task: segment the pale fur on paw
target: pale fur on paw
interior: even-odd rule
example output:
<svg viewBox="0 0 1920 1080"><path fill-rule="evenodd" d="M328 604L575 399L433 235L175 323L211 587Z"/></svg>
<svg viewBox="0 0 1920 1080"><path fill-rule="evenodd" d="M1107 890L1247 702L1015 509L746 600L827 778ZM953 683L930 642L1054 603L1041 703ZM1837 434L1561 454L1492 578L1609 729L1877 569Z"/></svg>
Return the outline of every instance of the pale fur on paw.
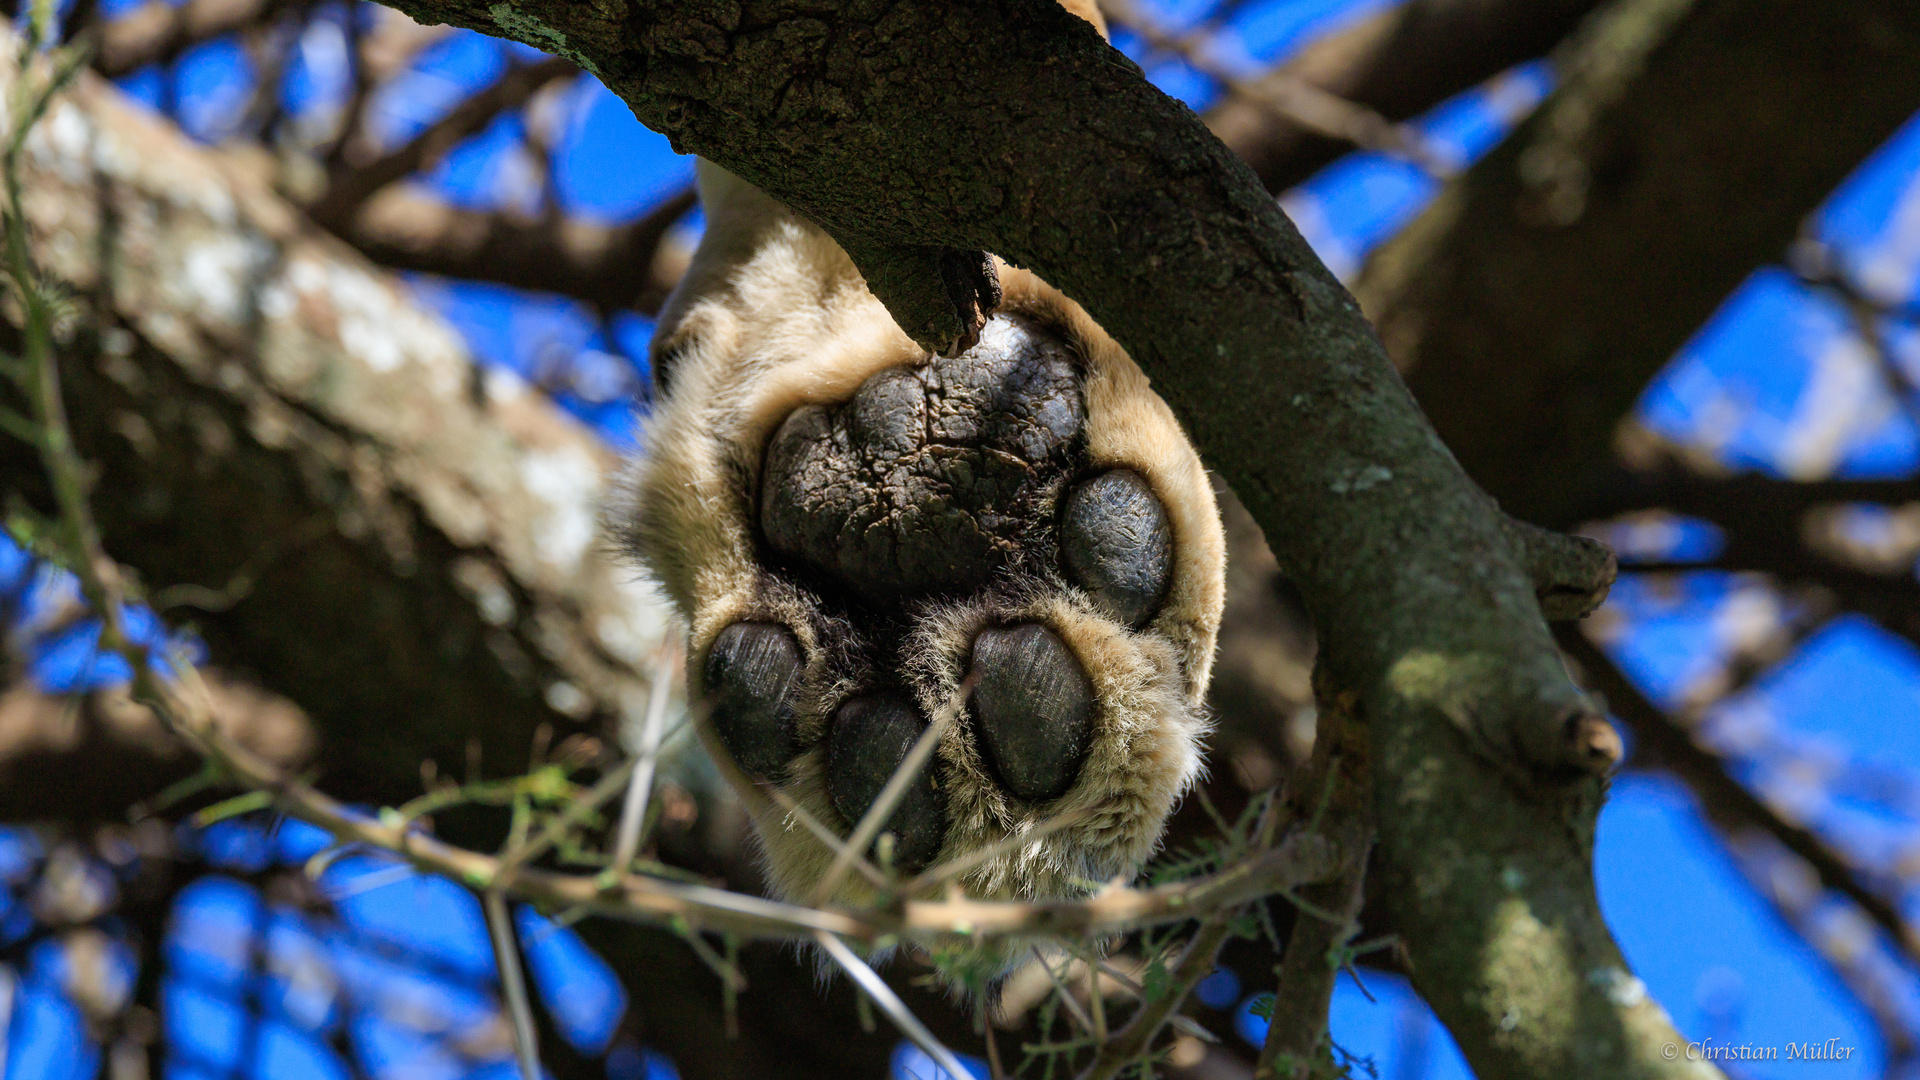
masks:
<svg viewBox="0 0 1920 1080"><path fill-rule="evenodd" d="M1154 849L1169 811L1199 773L1204 694L1223 602L1224 542L1211 490L1197 455L1135 364L1080 308L1030 274L999 265L1006 297L974 348L951 360L930 356L907 339L830 238L739 179L703 162L700 177L709 230L654 339L659 396L614 522L689 624L688 681L702 740L751 812L775 889L791 898L810 899L834 855L770 789L845 838L933 716L950 703L960 708L929 765L892 814L881 849L902 874L961 857L1071 814L1073 822L971 869L960 884L977 898L1068 896L1137 870ZM870 882L845 875L830 900L855 903L872 896Z"/></svg>

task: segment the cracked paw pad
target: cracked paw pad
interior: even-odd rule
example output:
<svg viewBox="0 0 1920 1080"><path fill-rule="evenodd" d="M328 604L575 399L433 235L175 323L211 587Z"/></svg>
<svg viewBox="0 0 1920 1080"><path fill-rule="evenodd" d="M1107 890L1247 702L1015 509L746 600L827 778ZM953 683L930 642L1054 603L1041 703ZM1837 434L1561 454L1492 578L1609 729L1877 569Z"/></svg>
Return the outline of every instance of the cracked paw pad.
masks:
<svg viewBox="0 0 1920 1080"><path fill-rule="evenodd" d="M761 484L760 523L767 546L784 557L805 564L869 603L886 603L907 594L978 588L1031 537L1036 512L1056 495L1069 450L1081 432L1084 415L1073 359L1063 345L1001 319L989 322L977 347L956 359L882 371L867 380L849 401L833 406L803 405L787 418L768 445Z"/></svg>
<svg viewBox="0 0 1920 1080"><path fill-rule="evenodd" d="M1007 271L1010 310L987 321L976 346L956 358L929 357L896 339L882 349L856 334L858 349L831 335L808 352L775 337L760 345L691 343L648 437L653 452L639 467L634 540L689 620L708 745L732 767L763 841L776 888L804 896L833 854L756 785L776 785L828 828L849 836L941 709L957 710L933 757L883 825L894 868L910 873L1076 812L1081 819L1006 857L984 862L962 880L973 895L1066 895L1139 866L1154 845L1167 812L1197 771L1202 699L1221 599L1222 540L1208 485L1190 446L1128 358L1073 306L1021 271ZM852 876L840 888L844 900L866 888Z"/></svg>

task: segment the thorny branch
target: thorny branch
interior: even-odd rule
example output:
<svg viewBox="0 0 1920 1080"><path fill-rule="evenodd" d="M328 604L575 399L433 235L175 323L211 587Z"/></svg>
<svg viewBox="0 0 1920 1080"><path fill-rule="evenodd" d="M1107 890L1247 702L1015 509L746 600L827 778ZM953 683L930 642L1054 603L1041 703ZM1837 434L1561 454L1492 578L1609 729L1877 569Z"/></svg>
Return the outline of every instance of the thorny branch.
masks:
<svg viewBox="0 0 1920 1080"><path fill-rule="evenodd" d="M1162 1029L1175 1018L1191 991L1213 971L1220 951L1234 931L1233 923L1238 911L1219 911L1203 919L1175 962L1167 972L1165 983L1156 994L1141 993L1141 1006L1120 1030L1100 1045L1095 1058L1078 1080L1112 1080L1134 1061L1149 1052ZM1269 846L1282 818L1278 800L1269 798L1248 841L1255 848ZM1363 852L1348 851L1346 866L1356 865L1363 860ZM1299 993L1299 988L1281 979L1280 993ZM1230 845L1226 855L1229 860L1237 855L1237 845Z"/></svg>

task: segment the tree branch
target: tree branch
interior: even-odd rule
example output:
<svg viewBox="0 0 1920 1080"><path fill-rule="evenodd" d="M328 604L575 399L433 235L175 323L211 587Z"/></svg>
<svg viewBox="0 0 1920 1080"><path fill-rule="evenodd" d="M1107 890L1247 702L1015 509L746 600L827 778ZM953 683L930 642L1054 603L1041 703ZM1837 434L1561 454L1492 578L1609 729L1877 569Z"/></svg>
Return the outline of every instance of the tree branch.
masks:
<svg viewBox="0 0 1920 1080"><path fill-rule="evenodd" d="M1626 722L1647 754L1672 771L1698 796L1709 818L1730 834L1746 827L1766 833L1813 869L1824 886L1846 896L1887 933L1910 960L1920 960L1920 932L1908 923L1893 902L1866 885L1870 869L1855 864L1811 830L1792 823L1728 774L1720 757L1697 742L1692 735L1645 697L1618 669L1609 657L1574 627L1562 628L1558 637L1570 657L1579 664L1591 686L1605 696L1614 714Z"/></svg>
<svg viewBox="0 0 1920 1080"><path fill-rule="evenodd" d="M1591 520L1651 509L1663 509L1740 528L1744 522L1752 529L1781 529L1780 535L1798 535L1800 518L1812 509L1847 503L1895 504L1920 501L1920 479L1857 480L1841 479L1798 481L1753 474L1711 477L1671 463L1649 473L1619 470L1606 479L1580 508L1582 518Z"/></svg>
<svg viewBox="0 0 1920 1080"><path fill-rule="evenodd" d="M1339 875L1285 897L1297 910L1278 969L1275 998L1267 1032L1257 1060L1254 1080L1310 1080L1330 1064L1329 1003L1341 967L1336 958L1358 931L1373 809L1367 804L1370 765L1365 737L1354 716L1336 712L1323 715L1311 772L1296 797L1298 810L1342 838L1357 857L1342 866Z"/></svg>
<svg viewBox="0 0 1920 1080"><path fill-rule="evenodd" d="M1518 131L1447 190L1409 229L1377 252L1356 289L1434 425L1463 464L1513 515L1552 526L1569 526L1612 468L1614 434L1650 379L1752 269L1784 255L1808 215L1856 165L1920 108L1907 73L1920 61L1920 15L1867 0L1635 0L1614 6L1555 57L1564 83Z"/></svg>
<svg viewBox="0 0 1920 1080"><path fill-rule="evenodd" d="M78 695L53 695L21 682L0 694L0 821L27 822L56 818L70 822L125 822L129 808L152 799L170 785L194 774L203 763L190 747L173 736L151 711L129 699L123 689ZM313 757L317 738L307 717L292 703L212 671L206 681L217 699L222 728L236 741L282 769L301 770Z"/></svg>
<svg viewBox="0 0 1920 1080"><path fill-rule="evenodd" d="M1265 96L1302 84L1366 109L1392 123L1407 120L1517 64L1541 56L1574 29L1600 0L1411 0L1337 31L1306 47L1295 59L1251 84L1252 93L1235 95L1207 112L1206 124L1256 171L1270 191L1281 191L1301 182L1348 150L1348 138L1281 115L1261 102Z"/></svg>
<svg viewBox="0 0 1920 1080"><path fill-rule="evenodd" d="M163 0L150 0L137 9L101 25L93 65L95 71L108 78L120 78L152 63L168 63L196 44L269 21L284 11L299 6L307 0L192 0L176 5Z"/></svg>
<svg viewBox="0 0 1920 1080"><path fill-rule="evenodd" d="M491 282L574 297L606 312L629 308L646 313L656 312L677 280L677 267L661 267L658 254L667 235L696 203L691 186L679 190L638 220L610 226L565 217L527 220L507 212L477 212L457 208L399 185L374 196L346 228L344 237L370 259L388 268Z"/></svg>
<svg viewBox="0 0 1920 1080"><path fill-rule="evenodd" d="M359 208L378 190L436 163L459 142L486 129L499 115L522 107L547 84L578 74L578 67L563 59L548 58L529 64L513 66L494 83L459 102L453 109L403 144L369 161L354 163L354 149L349 146L341 164L335 166L322 193L305 208L314 221L335 234L346 235Z"/></svg>
<svg viewBox="0 0 1920 1080"><path fill-rule="evenodd" d="M1252 104L1269 114L1269 128L1277 125L1363 149L1373 150L1411 161L1431 175L1443 178L1455 171L1452 163L1435 154L1419 131L1388 120L1373 109L1333 93L1283 67L1255 80L1241 79L1210 59L1204 50L1205 38L1197 34L1175 35L1163 31L1127 0L1103 0L1102 10L1112 23L1139 36L1155 51L1172 54L1197 71L1219 82L1233 101Z"/></svg>
<svg viewBox="0 0 1920 1080"><path fill-rule="evenodd" d="M80 451L101 470L94 497L110 549L137 568L149 592L196 602L192 618L217 657L298 702L322 732L316 763L335 795L383 804L418 792L422 758L456 775L471 758L490 776L520 773L537 729L607 738L645 703L650 650L667 630L666 610L623 569L595 556L595 503L615 459L598 439L511 378L478 373L453 330L415 306L400 285L302 224L298 211L255 180L84 78L26 141L27 223L41 267L85 310L64 376ZM10 440L0 444L0 474L7 488L45 506L47 481L34 457Z"/></svg>
<svg viewBox="0 0 1920 1080"><path fill-rule="evenodd" d="M1726 836L1736 863L1753 889L1770 903L1779 917L1801 935L1828 963L1851 994L1872 1017L1882 1040L1887 1060L1880 1075L1887 1077L1904 1076L1918 1054L1904 1002L1902 968L1886 965L1879 949L1861 949L1854 921L1834 919L1823 889L1814 886L1817 880L1801 861L1755 830Z"/></svg>

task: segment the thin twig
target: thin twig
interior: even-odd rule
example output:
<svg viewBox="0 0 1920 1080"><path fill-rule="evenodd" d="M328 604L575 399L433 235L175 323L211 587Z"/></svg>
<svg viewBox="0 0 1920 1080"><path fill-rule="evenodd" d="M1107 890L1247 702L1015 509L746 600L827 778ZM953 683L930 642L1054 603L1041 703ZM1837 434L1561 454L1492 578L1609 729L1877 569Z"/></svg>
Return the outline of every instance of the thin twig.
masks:
<svg viewBox="0 0 1920 1080"><path fill-rule="evenodd" d="M523 843L503 852L500 865L502 874L509 874L543 854L570 830L621 791L634 769L635 762L630 760L623 763L598 781L588 792L570 801L564 810L548 818L539 831Z"/></svg>
<svg viewBox="0 0 1920 1080"><path fill-rule="evenodd" d="M674 668L674 649L662 646L649 686L647 705L636 766L632 772L617 831L611 866L617 873L627 874L639 849L654 776Z"/></svg>
<svg viewBox="0 0 1920 1080"><path fill-rule="evenodd" d="M1084 1033L1092 1034L1094 1030L1093 1021L1078 1004L1060 974L1056 972L1037 945L1030 946L1035 960L1046 974L1063 1006L1073 1018Z"/></svg>
<svg viewBox="0 0 1920 1080"><path fill-rule="evenodd" d="M1085 820L1091 813L1090 809L1082 808L1058 815L1023 833L1012 834L996 842L928 869L902 886L903 893L917 894L963 875L978 866L1009 852L1020 850L1054 833Z"/></svg>
<svg viewBox="0 0 1920 1080"><path fill-rule="evenodd" d="M849 848L845 841L836 835L788 793L774 785L768 785L764 790L817 839L837 856ZM852 863L855 869L872 884L881 889L893 889L894 883L882 871L855 851Z"/></svg>
<svg viewBox="0 0 1920 1080"><path fill-rule="evenodd" d="M1150 999L1136 982L1132 987L1142 1004L1125 1026L1110 1039L1103 1042L1094 1061L1078 1080L1110 1080L1148 1051L1164 1026L1179 1015L1178 1011L1194 987L1214 970L1219 953L1231 933L1231 912L1217 913L1203 923L1169 974L1168 986L1159 997ZM1117 972L1107 969L1107 974L1119 976Z"/></svg>
<svg viewBox="0 0 1920 1080"><path fill-rule="evenodd" d="M1106 958L1098 962L1101 972L1118 983L1141 1000L1145 1000L1147 994L1143 984L1113 965ZM1169 1021L1172 1025L1205 1041L1213 1043L1221 1042L1219 1037L1194 1020L1176 1012Z"/></svg>
<svg viewBox="0 0 1920 1080"><path fill-rule="evenodd" d="M926 1028L870 966L835 935L822 931L815 938L827 953L889 1017L901 1031L953 1077L960 1078L969 1077L973 1074L959 1062L957 1057Z"/></svg>
<svg viewBox="0 0 1920 1080"><path fill-rule="evenodd" d="M0 1075L5 1075L8 1064L8 1053L11 1042L10 1036L14 1018L18 986L18 980L11 965L0 965Z"/></svg>
<svg viewBox="0 0 1920 1080"><path fill-rule="evenodd" d="M1107 1044L1109 1033L1105 1015L1104 996L1101 992L1098 979L1099 975L1098 968L1093 962L1082 960L1087 985L1088 1007L1092 1025L1091 1034L1097 1044Z"/></svg>
<svg viewBox="0 0 1920 1080"><path fill-rule="evenodd" d="M503 991L504 1002L512 1023L513 1040L522 1080L541 1080L536 1031L523 970L505 897L500 891L490 890L483 895L483 902Z"/></svg>
<svg viewBox="0 0 1920 1080"><path fill-rule="evenodd" d="M737 964L715 951L701 936L699 931L684 925L676 925L676 929L696 955L720 980L727 991L736 994L746 989L746 981L739 971Z"/></svg>
<svg viewBox="0 0 1920 1080"><path fill-rule="evenodd" d="M358 165L342 164L333 170L323 191L307 208L310 217L324 228L342 235L349 233L358 209L380 189L438 161L462 140L483 130L499 115L524 105L535 93L550 82L578 74L579 70L570 60L548 58L529 64L514 66L491 85L463 99L456 107L401 145L371 161Z"/></svg>
<svg viewBox="0 0 1920 1080"><path fill-rule="evenodd" d="M985 1000L981 999L977 1004L976 1013L977 1020L987 1054L989 1073L989 1080L1005 1080L1005 1073L999 1052L993 1025Z"/></svg>
<svg viewBox="0 0 1920 1080"><path fill-rule="evenodd" d="M324 893L326 899L331 903L336 903L380 889L418 876L419 871L409 864L399 864L368 871Z"/></svg>

